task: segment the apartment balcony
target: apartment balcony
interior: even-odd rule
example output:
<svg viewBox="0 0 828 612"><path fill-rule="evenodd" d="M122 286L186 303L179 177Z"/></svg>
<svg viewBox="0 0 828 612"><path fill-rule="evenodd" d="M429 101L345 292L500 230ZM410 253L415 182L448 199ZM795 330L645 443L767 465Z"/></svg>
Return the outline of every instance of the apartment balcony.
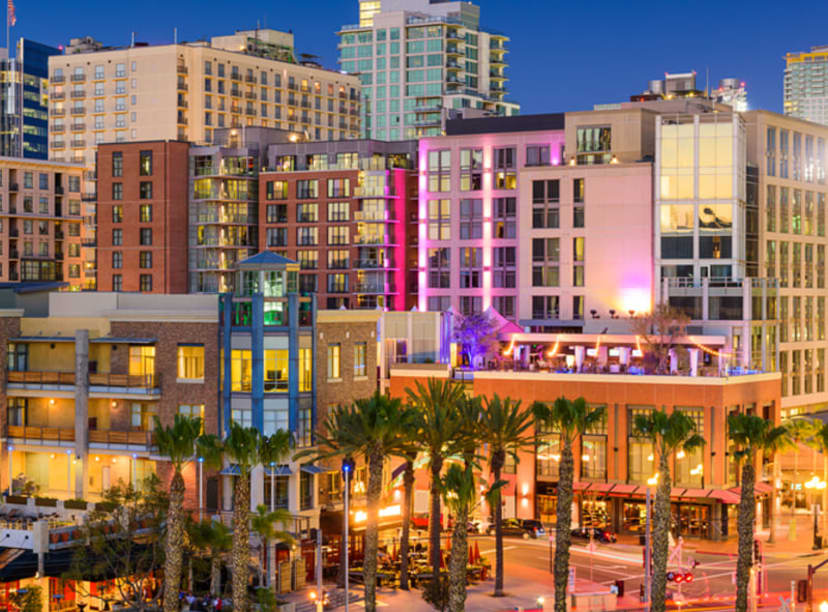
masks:
<svg viewBox="0 0 828 612"><path fill-rule="evenodd" d="M460 57L464 56L464 52L457 47L452 45L448 45L446 49L446 54L449 56Z"/></svg>
<svg viewBox="0 0 828 612"><path fill-rule="evenodd" d="M357 282L354 287L354 292L362 294L379 294L383 295L388 294L393 294L397 293L396 289L393 283L387 285L384 283L379 283L367 282L361 283Z"/></svg>
<svg viewBox="0 0 828 612"><path fill-rule="evenodd" d="M85 140L81 139L73 139L71 142L71 146L74 148L84 148L86 145Z"/></svg>
<svg viewBox="0 0 828 612"><path fill-rule="evenodd" d="M9 249L9 258L12 259L19 259L19 251L16 249Z"/></svg>
<svg viewBox="0 0 828 612"><path fill-rule="evenodd" d="M491 80L505 81L507 78L504 74L495 72L490 72L489 76Z"/></svg>
<svg viewBox="0 0 828 612"><path fill-rule="evenodd" d="M256 84L257 80L255 76L253 75L246 75L245 80L246 83Z"/></svg>
<svg viewBox="0 0 828 612"><path fill-rule="evenodd" d="M62 132L66 129L65 125L61 123L62 124L52 124L50 127L50 131L53 132Z"/></svg>
<svg viewBox="0 0 828 612"><path fill-rule="evenodd" d="M418 127L432 126L441 124L441 118L435 118L433 119L416 119L413 124Z"/></svg>
<svg viewBox="0 0 828 612"><path fill-rule="evenodd" d="M188 102L185 100L178 100L177 105L178 108L188 108Z"/></svg>
<svg viewBox="0 0 828 612"><path fill-rule="evenodd" d="M131 396L146 395L159 395L160 375L137 375L102 373L89 373L89 379L90 393L127 395Z"/></svg>
<svg viewBox="0 0 828 612"><path fill-rule="evenodd" d="M74 131L85 131L86 129L86 124L83 122L75 122L71 124L71 129Z"/></svg>
<svg viewBox="0 0 828 612"><path fill-rule="evenodd" d="M56 75L53 75L50 79L50 83L53 84L61 84L65 82L65 77L61 75L60 76Z"/></svg>
<svg viewBox="0 0 828 612"><path fill-rule="evenodd" d="M10 387L38 390L43 389L52 389L73 390L75 383L75 372L47 371L9 371L7 374L7 382Z"/></svg>
<svg viewBox="0 0 828 612"><path fill-rule="evenodd" d="M85 98L86 96L86 91L84 90L73 90L70 94L72 98Z"/></svg>
<svg viewBox="0 0 828 612"><path fill-rule="evenodd" d="M241 74L237 72L233 72L235 73L231 73L230 78L232 80L237 81L241 81L242 79Z"/></svg>
<svg viewBox="0 0 828 612"><path fill-rule="evenodd" d="M251 100L256 100L257 96L255 92L245 92L244 98Z"/></svg>
<svg viewBox="0 0 828 612"><path fill-rule="evenodd" d="M86 113L86 111L85 107L81 106L76 106L78 107L72 107L71 110L71 114L74 115L81 115Z"/></svg>
<svg viewBox="0 0 828 612"><path fill-rule="evenodd" d="M242 96L242 92L238 89L234 88L235 89L231 89L230 94L231 96L236 97L240 97Z"/></svg>
<svg viewBox="0 0 828 612"><path fill-rule="evenodd" d="M74 82L84 82L86 79L86 75L81 73L75 73L71 75L71 81Z"/></svg>
<svg viewBox="0 0 828 612"><path fill-rule="evenodd" d="M447 61L446 66L447 70L457 70L455 71L463 70L465 69L463 65L462 67L458 62L449 60L451 61Z"/></svg>
<svg viewBox="0 0 828 612"><path fill-rule="evenodd" d="M19 237L19 229L14 227L10 228L9 233L10 237L15 238ZM14 211L9 211L13 213L12 214L16 213L16 209L15 207Z"/></svg>
<svg viewBox="0 0 828 612"><path fill-rule="evenodd" d="M50 96L50 100L64 100L66 96L65 97L65 92L52 92Z"/></svg>
<svg viewBox="0 0 828 612"><path fill-rule="evenodd" d="M389 236L363 235L356 234L353 238L353 244L356 245L390 246L396 246L395 239Z"/></svg>
<svg viewBox="0 0 828 612"><path fill-rule="evenodd" d="M256 114L256 110L253 108L248 108L245 110L245 114L251 116L255 116Z"/></svg>
<svg viewBox="0 0 828 612"><path fill-rule="evenodd" d="M376 260L356 260L354 267L355 269L372 270L395 270L398 268L395 266L390 264L386 265L387 262L384 262Z"/></svg>
<svg viewBox="0 0 828 612"><path fill-rule="evenodd" d="M60 117L65 115L65 109L63 108L53 108L55 109L50 109L49 113L57 117Z"/></svg>
<svg viewBox="0 0 828 612"><path fill-rule="evenodd" d="M185 83L179 82L177 86L177 89L181 91L188 91L188 85Z"/></svg>
<svg viewBox="0 0 828 612"><path fill-rule="evenodd" d="M88 434L89 448L108 449L135 450L145 450L154 446L155 444L153 432L146 431L89 430Z"/></svg>
<svg viewBox="0 0 828 612"><path fill-rule="evenodd" d="M188 124L188 120L187 117L180 116L182 117L178 117L177 122L180 125L186 125Z"/></svg>
<svg viewBox="0 0 828 612"><path fill-rule="evenodd" d="M50 148L53 149L61 149L65 148L66 144L65 141L61 140L62 141L52 141L50 144Z"/></svg>
<svg viewBox="0 0 828 612"><path fill-rule="evenodd" d="M75 432L73 428L62 428L38 426L27 426L7 425L7 437L26 444L41 445L65 445L69 446L73 444L75 439Z"/></svg>
<svg viewBox="0 0 828 612"><path fill-rule="evenodd" d="M447 40L460 41L464 41L465 37L459 30L453 29L448 29L446 37Z"/></svg>
<svg viewBox="0 0 828 612"><path fill-rule="evenodd" d="M178 64L177 67L177 73L180 74L184 74L184 75L188 74L188 70L186 66L182 64Z"/></svg>
<svg viewBox="0 0 828 612"><path fill-rule="evenodd" d="M500 57L492 56L490 58L490 65L493 66L506 66L506 65L505 61Z"/></svg>
<svg viewBox="0 0 828 612"><path fill-rule="evenodd" d="M54 238L57 240L63 240L64 238L64 232L61 230L56 230L54 234Z"/></svg>

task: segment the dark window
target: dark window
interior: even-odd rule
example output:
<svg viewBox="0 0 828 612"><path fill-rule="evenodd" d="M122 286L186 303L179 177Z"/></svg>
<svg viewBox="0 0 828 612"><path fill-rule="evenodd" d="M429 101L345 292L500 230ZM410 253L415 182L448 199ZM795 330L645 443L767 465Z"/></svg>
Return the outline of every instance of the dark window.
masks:
<svg viewBox="0 0 828 612"><path fill-rule="evenodd" d="M123 176L123 156L122 152L112 152L112 177L119 177Z"/></svg>
<svg viewBox="0 0 828 612"><path fill-rule="evenodd" d="M122 229L112 229L112 245L117 246L122 245Z"/></svg>
<svg viewBox="0 0 828 612"><path fill-rule="evenodd" d="M112 183L112 200L123 200L123 184L119 182L115 182L117 183Z"/></svg>
<svg viewBox="0 0 828 612"><path fill-rule="evenodd" d="M121 251L116 251L112 253L112 269L122 269L123 257Z"/></svg>
<svg viewBox="0 0 828 612"><path fill-rule="evenodd" d="M139 194L140 199L152 199L153 195L152 194L152 182L146 181L142 181L140 184L140 196Z"/></svg>
<svg viewBox="0 0 828 612"><path fill-rule="evenodd" d="M152 228L140 228L140 234L139 245L152 245Z"/></svg>
<svg viewBox="0 0 828 612"><path fill-rule="evenodd" d="M573 180L573 198L574 202L579 203L583 203L585 196L585 186L583 178L577 178Z"/></svg>
<svg viewBox="0 0 828 612"><path fill-rule="evenodd" d="M287 204L279 204L277 205L267 205L267 223L287 223Z"/></svg>
<svg viewBox="0 0 828 612"><path fill-rule="evenodd" d="M122 291L122 274L114 274L112 277L112 290L116 292Z"/></svg>
<svg viewBox="0 0 828 612"><path fill-rule="evenodd" d="M661 255L662 259L693 259L693 239L691 235L687 237L661 237Z"/></svg>
<svg viewBox="0 0 828 612"><path fill-rule="evenodd" d="M152 291L152 275L146 274L142 274L139 278L139 290L143 292L147 292Z"/></svg>

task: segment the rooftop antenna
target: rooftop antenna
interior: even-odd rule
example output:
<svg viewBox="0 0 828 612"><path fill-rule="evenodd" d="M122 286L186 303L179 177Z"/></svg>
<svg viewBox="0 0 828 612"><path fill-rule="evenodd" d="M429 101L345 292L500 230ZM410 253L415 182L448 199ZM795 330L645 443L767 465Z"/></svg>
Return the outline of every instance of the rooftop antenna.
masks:
<svg viewBox="0 0 828 612"><path fill-rule="evenodd" d="M135 33L134 30L131 34L131 39L130 48L134 48L135 44Z"/></svg>
<svg viewBox="0 0 828 612"><path fill-rule="evenodd" d="M709 67L710 66L706 67L706 72L705 93L705 97L708 98L710 97L709 90Z"/></svg>
<svg viewBox="0 0 828 612"><path fill-rule="evenodd" d="M177 27L174 27L174 44L178 45L177 40Z"/></svg>

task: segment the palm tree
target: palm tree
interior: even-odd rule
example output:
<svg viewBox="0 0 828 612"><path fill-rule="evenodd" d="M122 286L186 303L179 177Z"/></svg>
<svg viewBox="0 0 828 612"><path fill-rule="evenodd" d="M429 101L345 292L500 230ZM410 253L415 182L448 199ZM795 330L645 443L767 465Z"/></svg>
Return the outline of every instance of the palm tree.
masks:
<svg viewBox="0 0 828 612"><path fill-rule="evenodd" d="M376 587L379 507L382 488L383 463L387 457L400 451L406 443L404 432L411 427L411 412L404 408L400 399L393 399L377 391L371 397L357 400L350 406L341 406L333 409L325 420L325 434L318 434L318 450L299 453L296 458L313 454L318 458L363 455L368 468L367 499L367 511L363 573L365 588L365 609L371 612L376 611Z"/></svg>
<svg viewBox="0 0 828 612"><path fill-rule="evenodd" d="M653 541L653 574L651 611L664 612L666 604L666 575L669 546L671 478L669 459L678 450L692 451L704 445L705 439L697 433L695 421L687 414L679 410L675 410L669 415L663 411L651 411L650 413L637 415L633 424L634 431L651 442L658 461L659 468L656 477L658 483L654 510Z"/></svg>
<svg viewBox="0 0 828 612"><path fill-rule="evenodd" d="M533 405L532 410L537 421L543 424L549 429L560 432L561 440L561 457L560 461L557 503L556 542L554 565L555 603L555 612L566 612L566 595L571 537L571 508L573 501L573 488L574 466L572 447L576 439L583 434L592 430L606 419L604 406L593 408L588 406L583 396L572 401L560 396L551 407L538 401Z"/></svg>
<svg viewBox="0 0 828 612"><path fill-rule="evenodd" d="M206 550L210 561L210 594L217 597L221 591L221 567L222 557L231 550L232 536L229 528L220 522L209 520L198 522L191 522L188 528L189 537L194 547L200 550Z"/></svg>
<svg viewBox="0 0 828 612"><path fill-rule="evenodd" d="M735 455L737 459L742 461L741 472L741 496L739 505L737 525L738 534L737 587L735 608L736 612L746 612L748 605L747 599L751 568L755 514L755 467L757 455L763 456L769 452L775 452L790 439L788 431L785 427L773 427L773 423L755 415L739 414L730 414L728 418L729 435L737 448Z"/></svg>
<svg viewBox="0 0 828 612"><path fill-rule="evenodd" d="M414 463L416 460L417 454L416 450L411 450L404 453L403 487L402 529L400 547L400 588L403 590L409 590L408 576L408 559L410 547L410 527L413 496L413 487L415 478L414 471Z"/></svg>
<svg viewBox="0 0 828 612"><path fill-rule="evenodd" d="M283 458L288 454L291 437L283 432L277 432L269 437L263 435L256 428L250 427L245 428L232 421L229 433L221 446L223 456L238 470L234 484L233 534L231 563L232 569L232 597L234 611L246 612L248 608L247 589L249 578L250 534L250 473L254 467L265 462L270 463L274 457Z"/></svg>
<svg viewBox="0 0 828 612"><path fill-rule="evenodd" d="M292 536L288 531L277 529L275 524L288 525L292 520L292 515L286 509L277 509L271 512L265 505L259 504L251 519L251 529L258 534L261 544L262 554L259 559L259 585L272 587L273 583L272 579L274 567L274 558L270 556L271 544L278 540L292 544L294 541ZM266 582L263 569L265 564L264 559L266 553L268 557L268 574Z"/></svg>
<svg viewBox="0 0 828 612"><path fill-rule="evenodd" d="M494 480L499 483L507 456L512 456L516 463L518 460L517 452L531 444L531 438L525 434L533 424L531 409L521 410L521 402L507 397L502 399L495 393L491 399L485 398L479 427L481 442L489 446L489 462ZM497 489L493 496L496 555L494 597L503 597L504 573L502 519L502 509L500 489Z"/></svg>
<svg viewBox="0 0 828 612"><path fill-rule="evenodd" d="M429 551L433 577L432 584L436 586L440 568L441 471L446 458L462 450L462 422L458 414L458 406L464 395L463 387L449 380L429 378L425 384L415 380L415 389L406 388L409 404L415 411L414 417L420 446L427 455L431 474L430 493L429 540Z"/></svg>
<svg viewBox="0 0 828 612"><path fill-rule="evenodd" d="M455 519L452 535L451 554L448 569L448 609L452 612L463 612L466 596L466 569L468 556L467 537L467 521L476 496L475 481L470 463L464 466L453 463L448 468L442 479L442 489L445 503Z"/></svg>
<svg viewBox="0 0 828 612"><path fill-rule="evenodd" d="M169 458L173 468L173 475L170 483L169 496L170 501L166 524L163 605L164 612L176 612L179 608L179 593L182 569L182 551L184 547L185 523L184 505L185 483L182 473L183 465L194 458L196 451L196 444L201 432L202 422L200 418L191 418L176 414L172 427L164 427L156 415L154 419L154 435L160 454Z"/></svg>

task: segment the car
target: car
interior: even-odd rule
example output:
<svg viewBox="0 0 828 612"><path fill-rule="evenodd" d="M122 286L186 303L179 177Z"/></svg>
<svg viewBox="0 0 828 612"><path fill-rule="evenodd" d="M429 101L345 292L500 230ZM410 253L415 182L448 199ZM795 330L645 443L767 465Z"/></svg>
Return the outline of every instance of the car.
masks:
<svg viewBox="0 0 828 612"><path fill-rule="evenodd" d="M525 539L534 538L538 538L545 535L545 530L541 522L537 520L525 519L511 519L504 519L502 523L502 532L504 536L517 536ZM493 536L495 533L495 526L492 522L486 529L487 535Z"/></svg>
<svg viewBox="0 0 828 612"><path fill-rule="evenodd" d="M588 541L590 537L595 541L605 543L612 543L616 542L616 535L609 530L597 527L582 527L571 530L571 538L583 539Z"/></svg>

